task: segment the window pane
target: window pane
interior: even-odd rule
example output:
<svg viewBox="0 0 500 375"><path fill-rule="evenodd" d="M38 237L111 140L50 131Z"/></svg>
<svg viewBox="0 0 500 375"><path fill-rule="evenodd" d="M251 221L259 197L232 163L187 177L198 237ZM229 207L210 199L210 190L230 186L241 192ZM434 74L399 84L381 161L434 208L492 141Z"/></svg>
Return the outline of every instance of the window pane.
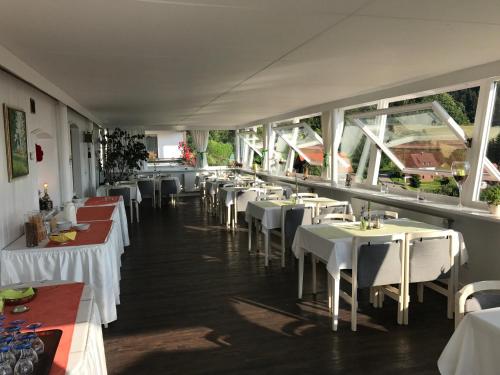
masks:
<svg viewBox="0 0 500 375"><path fill-rule="evenodd" d="M323 156L324 150L321 137L314 132L308 125L300 123L294 126L278 127L276 130L277 134L281 137L299 153L302 158L311 165L316 166L323 166Z"/></svg>
<svg viewBox="0 0 500 375"><path fill-rule="evenodd" d="M246 130L240 132L239 135L244 141L244 142L252 148L257 154L261 155L261 154L263 147L263 135L262 131L260 132L252 130Z"/></svg>
<svg viewBox="0 0 500 375"><path fill-rule="evenodd" d="M284 140L280 137L276 137L273 156L270 162L271 173L275 175L285 175L288 156L290 148Z"/></svg>
<svg viewBox="0 0 500 375"><path fill-rule="evenodd" d="M339 150L339 179L344 181L346 174L355 174L355 182L361 182L367 177L367 170L370 152L372 147L374 147L371 141L367 138L359 127L346 120Z"/></svg>
<svg viewBox="0 0 500 375"><path fill-rule="evenodd" d="M488 144L487 149L486 156L493 165L494 169L500 172L500 97L499 88L497 87L496 97L493 116L491 126L489 131L488 140ZM483 182L481 187L484 188L490 185L498 184L500 182L494 174L489 172L487 168L483 168Z"/></svg>

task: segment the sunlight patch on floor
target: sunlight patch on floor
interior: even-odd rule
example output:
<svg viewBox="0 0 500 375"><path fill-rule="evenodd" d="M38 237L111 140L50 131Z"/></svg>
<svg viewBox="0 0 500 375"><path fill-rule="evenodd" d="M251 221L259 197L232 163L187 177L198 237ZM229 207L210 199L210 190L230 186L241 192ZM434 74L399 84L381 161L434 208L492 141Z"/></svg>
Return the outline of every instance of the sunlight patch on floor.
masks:
<svg viewBox="0 0 500 375"><path fill-rule="evenodd" d="M306 330L310 329L316 326L301 317L258 302L242 298L233 298L230 303L237 313L246 320L260 327L276 333L292 337L293 336L302 336Z"/></svg>

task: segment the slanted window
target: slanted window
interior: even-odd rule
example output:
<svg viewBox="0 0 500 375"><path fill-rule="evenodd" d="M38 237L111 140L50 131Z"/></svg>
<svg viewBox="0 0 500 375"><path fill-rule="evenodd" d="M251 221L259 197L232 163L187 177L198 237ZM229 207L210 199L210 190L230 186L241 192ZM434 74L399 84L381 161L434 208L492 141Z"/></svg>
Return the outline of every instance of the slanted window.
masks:
<svg viewBox="0 0 500 375"><path fill-rule="evenodd" d="M246 165L250 167L254 162L258 164L262 164L263 151L263 130L262 126L260 126L255 128L243 130L238 133L239 138L249 149L247 153L243 159Z"/></svg>
<svg viewBox="0 0 500 375"><path fill-rule="evenodd" d="M383 152L381 171L385 169L386 174L380 174L380 181L385 182L391 182L406 188L421 188L425 191L450 195L457 195L454 183L450 180L451 172L451 166L454 161L462 161L466 159L473 128L472 124L459 125L436 100L432 102L406 105L362 113L356 113L348 116L349 122L357 126L370 141ZM378 128L374 125L377 119L383 118ZM411 177L409 186L405 186L407 181L404 176ZM392 165L387 169L387 164Z"/></svg>
<svg viewBox="0 0 500 375"><path fill-rule="evenodd" d="M323 164L324 152L323 139L309 125L303 122L296 124L280 126L273 129L279 137L294 151L298 154L298 159L294 164L294 168L302 172L306 166L314 168L317 173L312 173L320 175Z"/></svg>
<svg viewBox="0 0 500 375"><path fill-rule="evenodd" d="M485 162L483 168L483 177L481 187L484 188L489 185L499 184L500 180L500 94L497 88L493 115L489 131Z"/></svg>

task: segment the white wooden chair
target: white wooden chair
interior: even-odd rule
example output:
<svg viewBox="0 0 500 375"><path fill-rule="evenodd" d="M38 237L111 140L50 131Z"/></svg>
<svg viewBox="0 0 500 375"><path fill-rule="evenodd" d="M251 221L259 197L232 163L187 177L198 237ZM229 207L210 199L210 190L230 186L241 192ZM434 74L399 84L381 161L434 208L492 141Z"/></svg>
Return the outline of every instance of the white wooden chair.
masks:
<svg viewBox="0 0 500 375"><path fill-rule="evenodd" d="M331 288L333 294L332 329L336 332L338 324L338 318L339 296L351 305L351 327L352 331L357 331L357 308L358 304L357 293L358 288L376 288L378 292L382 292L389 297L395 299L398 303L397 320L399 324L403 324L404 292L404 270L405 236L401 234L364 237L354 237L352 243L352 272L340 271L340 277L351 284L351 295L339 289L340 280L332 279L333 287ZM392 284L399 284L399 288L393 287Z"/></svg>
<svg viewBox="0 0 500 375"><path fill-rule="evenodd" d="M449 319L453 319L454 298L458 281L455 263L458 256L453 254L453 239L454 233L451 229L441 231L433 231L422 233L408 233L406 236L407 269L406 273L407 287L404 322L408 325L409 288L409 284L418 282L417 291L419 301L423 303L423 287L426 286L447 297L447 315ZM440 285L439 281L446 281L445 286Z"/></svg>
<svg viewBox="0 0 500 375"><path fill-rule="evenodd" d="M329 213L331 214L327 214L319 215L313 218L313 224L322 224L336 222L342 222L346 221L351 222L355 222L356 220L355 216L351 214L339 213Z"/></svg>
<svg viewBox="0 0 500 375"><path fill-rule="evenodd" d="M317 193L301 192L297 193L292 193L290 196L291 199L296 198L318 198L318 194Z"/></svg>
<svg viewBox="0 0 500 375"><path fill-rule="evenodd" d="M490 280L488 281L481 281L468 284L456 293L455 302L455 328L456 328L466 313L496 307L500 307L500 280ZM494 291L496 293L487 293Z"/></svg>

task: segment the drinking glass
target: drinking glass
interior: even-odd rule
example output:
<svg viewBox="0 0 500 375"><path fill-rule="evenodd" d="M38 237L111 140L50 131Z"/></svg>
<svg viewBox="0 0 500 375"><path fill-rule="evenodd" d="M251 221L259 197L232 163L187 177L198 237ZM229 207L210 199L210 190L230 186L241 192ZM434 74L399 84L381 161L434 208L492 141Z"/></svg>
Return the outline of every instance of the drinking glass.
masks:
<svg viewBox="0 0 500 375"><path fill-rule="evenodd" d="M451 166L451 170L453 177L457 184L459 191L459 199L458 208L460 209L463 207L462 202L462 187L464 183L467 179L470 171L470 166L469 162L465 161L454 161Z"/></svg>
<svg viewBox="0 0 500 375"><path fill-rule="evenodd" d="M41 339L36 333L36 329L40 328L42 325L42 323L32 323L25 327L33 332L28 336L28 338L33 348L38 355L43 353L44 351L44 343Z"/></svg>
<svg viewBox="0 0 500 375"><path fill-rule="evenodd" d="M4 345L0 347L0 363L6 363L11 367L9 368L13 369L16 363L16 359L15 357L10 350L10 346ZM0 375L2 375L2 373L0 370Z"/></svg>
<svg viewBox="0 0 500 375"><path fill-rule="evenodd" d="M16 347L16 350L20 352L20 357L15 366L14 371L14 375L29 375L33 374L34 370L34 364L32 360L32 353L35 353L31 349L29 344L21 344Z"/></svg>

